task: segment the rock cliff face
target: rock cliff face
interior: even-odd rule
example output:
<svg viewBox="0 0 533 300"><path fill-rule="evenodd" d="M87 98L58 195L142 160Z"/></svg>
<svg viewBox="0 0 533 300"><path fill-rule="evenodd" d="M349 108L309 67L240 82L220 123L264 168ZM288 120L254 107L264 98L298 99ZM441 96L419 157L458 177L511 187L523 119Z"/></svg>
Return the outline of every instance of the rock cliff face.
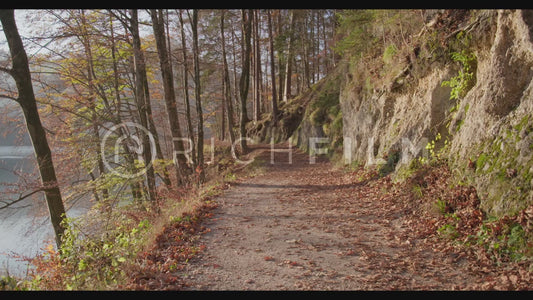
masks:
<svg viewBox="0 0 533 300"><path fill-rule="evenodd" d="M430 159L438 154L447 159L457 177L457 184L470 184L475 186L481 199L481 207L490 215L500 216L511 214L533 203L533 80L533 11L523 10L492 10L480 12L455 20L456 30L446 33L444 55L435 55L440 49L430 42L436 31L428 23L420 35L422 43L414 49L401 72L390 81L372 85L372 79L361 62L346 65L339 92L339 101L343 124L344 152L348 159L367 165L385 163L391 165L397 180L415 157ZM443 84L460 79L465 83L462 87ZM450 52L462 53L454 59L449 57ZM469 72L472 76L466 79L459 76ZM457 100L450 95L458 93Z"/></svg>

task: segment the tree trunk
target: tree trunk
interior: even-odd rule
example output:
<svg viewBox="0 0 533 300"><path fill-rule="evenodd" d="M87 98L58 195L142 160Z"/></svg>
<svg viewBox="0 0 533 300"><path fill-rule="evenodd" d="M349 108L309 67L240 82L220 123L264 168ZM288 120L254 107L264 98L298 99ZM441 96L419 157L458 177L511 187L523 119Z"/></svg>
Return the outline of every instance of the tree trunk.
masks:
<svg viewBox="0 0 533 300"><path fill-rule="evenodd" d="M164 160L164 158L161 147L159 139L159 135L153 119L152 109L151 108L150 97L149 93L148 84L146 84L145 92L146 94L146 102L147 106L146 109L149 128L148 128L154 139L156 150L156 157L160 160ZM163 175L162 179L166 186L171 186L171 182L168 169L165 165L163 168ZM169 47L169 62L172 67L171 56L170 41L170 37L167 35ZM167 21L167 27L168 25L168 20ZM168 13L166 17L168 18ZM168 34L168 28L167 31ZM146 80L147 83L147 77Z"/></svg>
<svg viewBox="0 0 533 300"><path fill-rule="evenodd" d="M105 168L102 156L100 144L100 136L99 132L98 119L96 111L96 105L94 97L95 93L93 62L91 44L89 38L84 10L81 10L82 36L81 34L80 38L83 44L87 62L87 70L88 92L89 108L91 112L92 126L94 133L96 143L95 147L97 164L99 172L99 176L103 177L105 173ZM105 203L109 197L109 193L107 188L102 188L102 196Z"/></svg>
<svg viewBox="0 0 533 300"><path fill-rule="evenodd" d="M303 90L310 88L310 84L311 80L310 79L309 56L310 56L309 51L309 43L313 42L312 41L311 39L308 39L308 35L307 30L302 30L302 42L303 54L302 58L303 68ZM308 23L306 18L303 20L304 24L304 29L311 28L313 27Z"/></svg>
<svg viewBox="0 0 533 300"><path fill-rule="evenodd" d="M183 179L190 173L187 164L187 159L185 155L183 143L176 104L173 78L169 62L165 37L163 17L161 8L160 10L151 9L150 12L157 49L159 57L163 83L165 103L168 115L168 119L173 139L173 148L176 155L177 163L177 179L179 184L183 183Z"/></svg>
<svg viewBox="0 0 533 300"><path fill-rule="evenodd" d="M194 72L195 90L196 106L198 118L197 129L197 161L198 159L196 170L198 177L199 183L203 183L205 179L204 165L203 146L204 141L203 122L203 112L201 102L201 94L200 77L199 60L198 37L198 9L193 10L192 22L193 48Z"/></svg>
<svg viewBox="0 0 533 300"><path fill-rule="evenodd" d="M112 14L110 13L111 52L113 63L113 74L114 72L113 81L114 90L116 101L115 109L116 121L117 125L122 123L122 118L120 114L121 104L121 98L120 89L118 68L116 56L116 46L114 34L112 18ZM140 202L142 197L140 192L142 188L138 182L131 182L130 187L132 194L133 198L136 202ZM128 166L134 175L134 161L133 156L129 148L125 145L123 145L123 149L125 154L125 158ZM124 136L125 134L123 131L122 133ZM123 129L121 126L121 130Z"/></svg>
<svg viewBox="0 0 533 300"><path fill-rule="evenodd" d="M259 120L261 112L261 101L262 103L261 94L261 59L260 48L259 25L259 19L257 10L253 10L253 24L254 46L254 104L255 102L254 111L254 119L255 121Z"/></svg>
<svg viewBox="0 0 533 300"><path fill-rule="evenodd" d="M225 119L226 111L226 104L225 89L226 91L225 83L225 79L223 75L222 80L222 91L223 93L220 104L220 126L219 139L224 142L226 135L226 117Z"/></svg>
<svg viewBox="0 0 533 300"><path fill-rule="evenodd" d="M321 19L322 31L322 39L324 44L323 48L324 47L324 72L326 75L329 71L329 60L330 58L328 56L327 37L326 33L327 31L326 20L323 16Z"/></svg>
<svg viewBox="0 0 533 300"><path fill-rule="evenodd" d="M183 60L183 84L184 100L186 108L187 126L188 133L191 150L192 161L194 166L196 166L195 141L193 130L192 121L190 110L190 103L188 87L188 72L187 53L187 49L186 45L184 24L182 16L182 12L180 9L178 16L179 16L181 31L182 54Z"/></svg>
<svg viewBox="0 0 533 300"><path fill-rule="evenodd" d="M285 81L284 77L285 73L285 70L283 66L283 61L282 56L279 51L278 54L278 66L279 78L278 83L279 81L278 97L279 101L282 101ZM278 10L277 27L277 35L281 37L282 31L282 14L280 10Z"/></svg>
<svg viewBox="0 0 533 300"><path fill-rule="evenodd" d="M283 97L283 101L287 102L291 95L291 80L292 74L293 46L293 33L295 21L294 13L292 10L290 13L290 18L289 37L287 49L287 54L285 70L285 81Z"/></svg>
<svg viewBox="0 0 533 300"><path fill-rule="evenodd" d="M133 9L131 11L131 27L134 53L135 75L135 85L136 89L135 96L140 117L141 125L148 130L149 127L148 122L147 104L149 100L147 93L147 82L145 62L141 49L141 45L140 36L138 30L138 23L137 10ZM152 166L150 165L146 171L149 199L152 203L156 201L156 197L155 174ZM148 135L141 133L143 137L142 144L143 142L143 158L147 167L151 162L153 148L152 150Z"/></svg>
<svg viewBox="0 0 533 300"><path fill-rule="evenodd" d="M237 57L236 42L235 29L232 24L232 31L231 29L232 39L232 53L233 63L232 67L233 71L233 89L235 109L234 114L235 112L235 116L240 115L240 106L239 89L237 85L239 81L237 78Z"/></svg>
<svg viewBox="0 0 533 300"><path fill-rule="evenodd" d="M46 133L41 123L34 94L28 60L24 47L15 22L14 10L0 10L0 18L10 51L12 62L12 67L10 74L15 81L18 92L18 97L17 101L21 106L37 160L38 166L52 225L54 229L57 248L61 247L61 241L65 228L62 222L66 217L65 210L60 191L52 159L52 154L46 138Z"/></svg>
<svg viewBox="0 0 533 300"><path fill-rule="evenodd" d="M250 9L246 10L242 9L242 28L243 36L244 44L243 42L242 61L242 70L240 79L239 83L240 91L240 102L241 106L240 123L240 144L242 153L246 153L248 150L246 140L246 124L249 120L247 114L247 108L246 108L249 85L250 60L251 48L251 15L252 13Z"/></svg>
<svg viewBox="0 0 533 300"><path fill-rule="evenodd" d="M273 40L274 40L272 28L272 23L271 12L269 9L267 13L268 15L268 24L269 36L270 58L271 79L272 97L272 121L275 125L278 120L278 110L277 100L276 79L275 72L274 49L274 44Z"/></svg>
<svg viewBox="0 0 533 300"><path fill-rule="evenodd" d="M227 118L228 129L230 140L232 147L235 141L235 134L233 130L234 125L233 114L233 106L231 97L231 93L230 80L227 60L226 57L225 39L224 28L224 16L225 12L223 9L221 12L221 22L220 26L221 34L222 54L223 58L223 76L224 102L226 106ZM223 123L225 117L223 114Z"/></svg>

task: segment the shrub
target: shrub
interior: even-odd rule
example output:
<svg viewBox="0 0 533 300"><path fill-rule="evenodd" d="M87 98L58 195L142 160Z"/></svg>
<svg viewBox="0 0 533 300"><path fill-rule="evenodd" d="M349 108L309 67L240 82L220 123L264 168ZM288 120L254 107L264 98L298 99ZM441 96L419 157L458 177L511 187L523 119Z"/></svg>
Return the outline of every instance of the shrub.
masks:
<svg viewBox="0 0 533 300"><path fill-rule="evenodd" d="M137 226L130 228L119 226L114 230L106 232L105 236L99 237L90 237L83 234L73 219L67 218L64 223L65 229L61 246L57 252L52 247L48 247L46 252L42 255L37 257L33 262L36 267L32 282L32 288L42 290L95 290L108 289L124 280L126 275L122 265L133 260L137 252L141 248L142 234L151 225L146 220L139 222Z"/></svg>
<svg viewBox="0 0 533 300"><path fill-rule="evenodd" d="M472 53L466 50L463 50L459 52L452 52L451 57L455 62L459 62L462 66L457 76L453 77L448 81L442 82L442 86L448 86L452 88L450 95L450 100L460 99L464 97L469 90L475 85L476 81L475 70L477 66L477 59L474 53Z"/></svg>
<svg viewBox="0 0 533 300"><path fill-rule="evenodd" d="M386 47L384 52L383 55L383 59L384 63L388 64L392 62L394 58L398 51L398 50L395 44L392 44L387 47Z"/></svg>

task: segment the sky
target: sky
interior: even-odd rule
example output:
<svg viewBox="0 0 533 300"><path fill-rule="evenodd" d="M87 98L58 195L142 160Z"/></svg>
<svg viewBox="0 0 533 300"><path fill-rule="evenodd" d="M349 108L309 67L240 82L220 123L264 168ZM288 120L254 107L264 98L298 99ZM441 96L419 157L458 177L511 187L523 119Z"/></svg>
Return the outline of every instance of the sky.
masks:
<svg viewBox="0 0 533 300"><path fill-rule="evenodd" d="M30 32L29 30L32 26L36 26L36 24L31 24L29 20L26 19L36 12L33 10L15 10L15 19L19 33L20 35L24 37L28 36ZM0 23L0 49L5 50L3 51L8 51L7 44L3 30L3 29Z"/></svg>
<svg viewBox="0 0 533 300"><path fill-rule="evenodd" d="M41 47L50 42L50 39L42 39L38 44L32 39L39 35L37 32L43 32L51 29L56 18L50 14L38 14L45 9L15 9L15 19L19 33L22 37L25 48L29 58L38 53L46 53L46 48ZM0 62L9 51L6 39L1 24L0 25ZM139 9L139 21L150 19L145 9ZM141 35L144 33L150 34L152 30L151 26L141 26L139 27ZM61 43L56 40L55 45L61 47ZM53 47L55 43L51 43L46 46Z"/></svg>

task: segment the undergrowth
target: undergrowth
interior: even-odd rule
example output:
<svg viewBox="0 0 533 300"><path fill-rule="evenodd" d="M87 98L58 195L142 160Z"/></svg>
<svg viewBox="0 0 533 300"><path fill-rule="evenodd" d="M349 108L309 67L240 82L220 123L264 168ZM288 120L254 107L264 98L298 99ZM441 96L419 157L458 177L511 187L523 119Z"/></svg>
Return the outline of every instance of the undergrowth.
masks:
<svg viewBox="0 0 533 300"><path fill-rule="evenodd" d="M410 177L400 184L405 186L403 190L410 194L411 201L418 203L425 214L435 221L431 223L431 229L424 228L424 234L430 234L461 249L474 252L479 259L498 265L505 263L518 263L527 264L527 269L533 270L533 229L531 225L533 217L527 208L515 215L498 218L489 216L480 209L480 200L476 189L471 185L452 185L452 175L444 159L433 159L431 163L419 164Z"/></svg>
<svg viewBox="0 0 533 300"><path fill-rule="evenodd" d="M180 290L184 285L177 272L184 267L190 259L202 251L203 247L196 242L197 236L205 230L202 225L202 220L211 216L211 211L217 206L213 198L221 194L227 187L227 182L235 181L239 177L257 173L258 163L252 163L240 169L226 157L230 151L222 151L222 155L217 157L217 162L210 166L210 175L203 185L177 189L161 188L159 194L158 209L143 210L133 205L126 205L106 211L97 206L86 215L76 218L67 218L64 224L66 229L59 249L52 243L45 247L39 255L25 259L30 262L31 267L26 278L18 278L14 276L3 276L0 280L0 290Z"/></svg>

